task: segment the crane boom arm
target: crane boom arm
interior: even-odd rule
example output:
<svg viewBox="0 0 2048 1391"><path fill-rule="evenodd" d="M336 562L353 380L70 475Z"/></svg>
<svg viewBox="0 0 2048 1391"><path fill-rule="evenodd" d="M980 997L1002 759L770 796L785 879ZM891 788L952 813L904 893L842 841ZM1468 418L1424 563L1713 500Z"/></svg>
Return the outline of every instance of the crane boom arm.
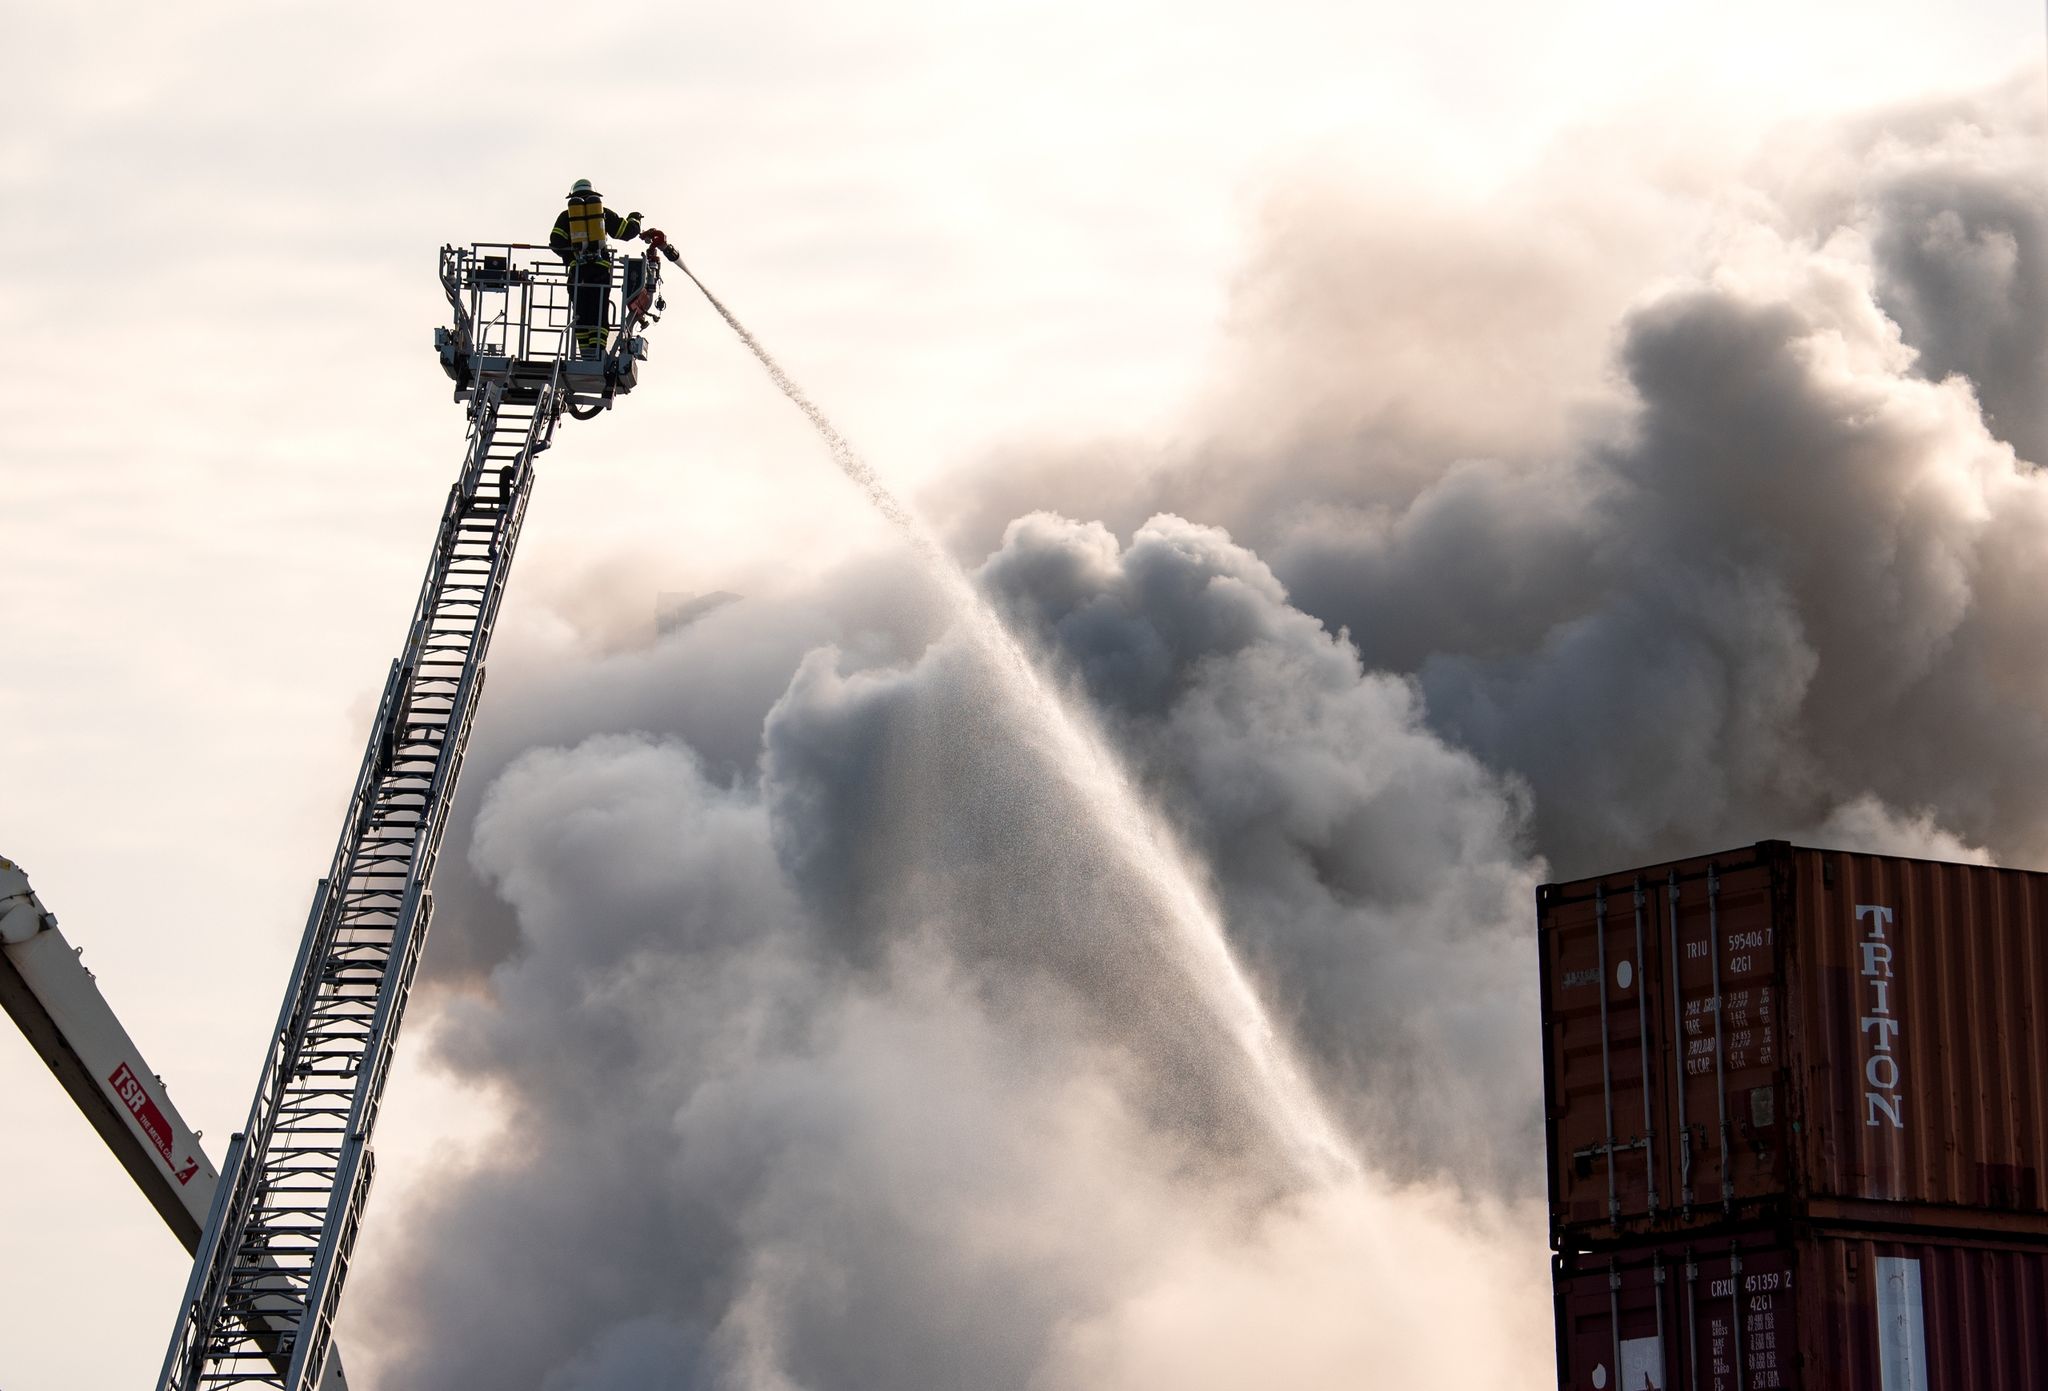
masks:
<svg viewBox="0 0 2048 1391"><path fill-rule="evenodd" d="M188 1252L195 1249L219 1174L105 999L92 976L31 889L25 872L0 858L0 1003Z"/></svg>

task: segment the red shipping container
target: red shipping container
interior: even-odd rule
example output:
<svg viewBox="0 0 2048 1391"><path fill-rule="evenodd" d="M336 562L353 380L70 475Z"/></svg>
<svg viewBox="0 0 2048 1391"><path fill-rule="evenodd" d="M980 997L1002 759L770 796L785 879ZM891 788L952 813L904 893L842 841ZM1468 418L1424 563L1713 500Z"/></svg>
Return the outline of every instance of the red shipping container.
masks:
<svg viewBox="0 0 2048 1391"><path fill-rule="evenodd" d="M2048 1385L2048 1248L1807 1231L1786 1234L1704 1235L1610 1256L1561 1257L1554 1277L1559 1391L2031 1391Z"/></svg>
<svg viewBox="0 0 2048 1391"><path fill-rule="evenodd" d="M1748 849L1557 885L1538 891L1553 1246L1577 1249L1738 1222L1804 1218L1863 1226L1900 1224L2048 1237L2048 1199L2040 1180L2048 1135L2048 877L2038 873L1761 843Z"/></svg>

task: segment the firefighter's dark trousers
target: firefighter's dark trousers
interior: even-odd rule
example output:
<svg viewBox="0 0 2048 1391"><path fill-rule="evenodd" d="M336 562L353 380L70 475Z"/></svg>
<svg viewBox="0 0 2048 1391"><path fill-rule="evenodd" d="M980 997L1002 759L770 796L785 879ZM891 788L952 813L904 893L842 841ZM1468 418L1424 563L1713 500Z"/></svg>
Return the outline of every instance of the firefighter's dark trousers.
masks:
<svg viewBox="0 0 2048 1391"><path fill-rule="evenodd" d="M588 259L574 262L569 270L576 356L587 359L603 356L606 338L606 321L612 268L607 260Z"/></svg>

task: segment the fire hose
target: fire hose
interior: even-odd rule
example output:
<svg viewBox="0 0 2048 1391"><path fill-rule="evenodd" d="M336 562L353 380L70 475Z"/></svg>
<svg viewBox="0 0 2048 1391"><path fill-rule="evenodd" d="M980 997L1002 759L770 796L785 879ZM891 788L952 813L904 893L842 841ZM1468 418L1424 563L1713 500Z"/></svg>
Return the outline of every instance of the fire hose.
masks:
<svg viewBox="0 0 2048 1391"><path fill-rule="evenodd" d="M605 386L601 399L587 408L579 408L572 397L566 404L571 418L582 420L593 419L607 408L615 390L616 365L608 362ZM695 277L683 263L678 253L658 228L649 228L641 234L653 252L661 253L695 282ZM633 299L625 304L627 326L648 313L650 289L643 288ZM656 300L652 307L657 310L663 305Z"/></svg>

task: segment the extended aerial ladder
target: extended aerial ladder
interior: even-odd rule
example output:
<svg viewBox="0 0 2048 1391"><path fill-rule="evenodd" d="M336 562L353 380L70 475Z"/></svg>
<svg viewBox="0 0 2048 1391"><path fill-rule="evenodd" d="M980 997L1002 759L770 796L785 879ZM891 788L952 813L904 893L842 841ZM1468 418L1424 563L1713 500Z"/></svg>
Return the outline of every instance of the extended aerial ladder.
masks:
<svg viewBox="0 0 2048 1391"><path fill-rule="evenodd" d="M0 856L0 1004L187 1251L196 1251L219 1182L217 1169L111 1006L19 866ZM287 1328L269 1313L258 1313L250 1332L274 1349ZM338 1351L330 1357L321 1383L324 1391L347 1391Z"/></svg>
<svg viewBox="0 0 2048 1391"><path fill-rule="evenodd" d="M245 1129L230 1144L159 1381L160 1391L241 1386L309 1391L332 1359L332 1328L373 1172L370 1142L399 1027L432 912L432 875L483 681L484 661L532 488L536 458L549 447L561 413L589 419L635 386L646 349L644 330L661 309L656 251L626 260L609 297L608 322L617 327L601 357L584 361L574 354L568 273L540 247L496 244L442 249L440 271L455 323L436 332L436 348L470 420L465 458L448 498L404 647L391 666L329 871L318 887Z"/></svg>

